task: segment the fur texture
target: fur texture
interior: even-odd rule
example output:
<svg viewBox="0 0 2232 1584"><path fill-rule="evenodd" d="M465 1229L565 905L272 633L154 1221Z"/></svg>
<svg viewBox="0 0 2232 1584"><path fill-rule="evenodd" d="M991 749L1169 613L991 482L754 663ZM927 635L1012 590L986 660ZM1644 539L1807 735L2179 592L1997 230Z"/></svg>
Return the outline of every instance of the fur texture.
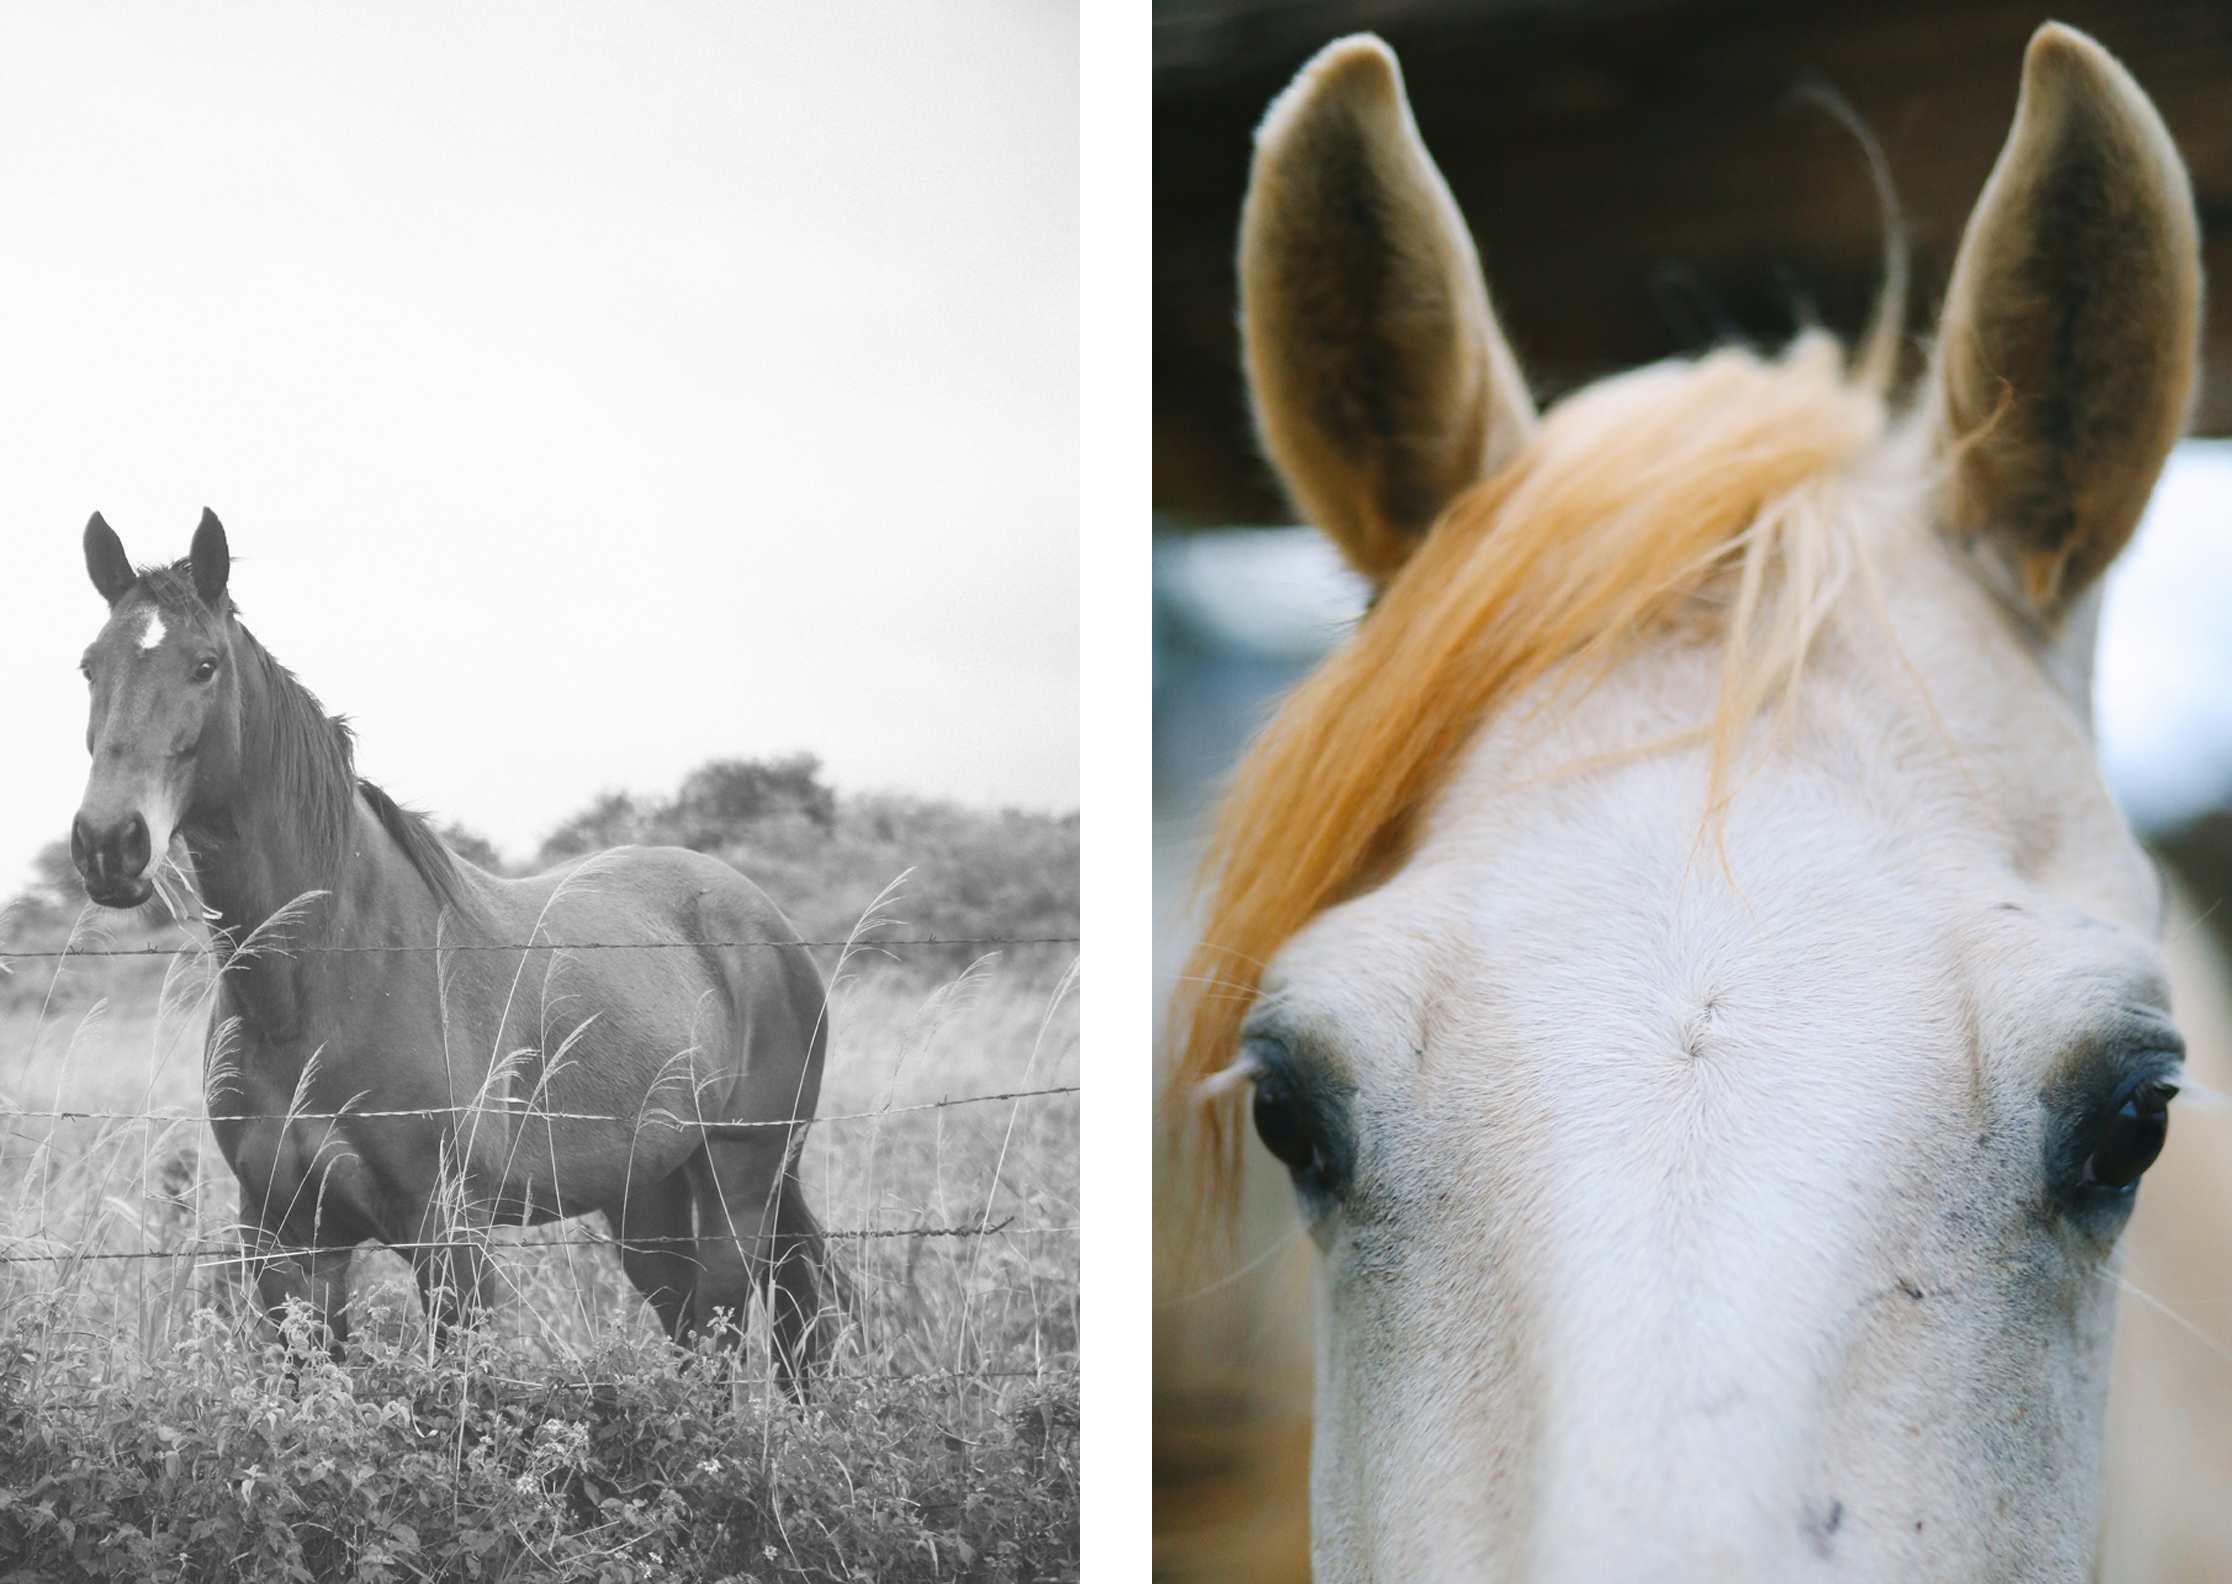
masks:
<svg viewBox="0 0 2232 1584"><path fill-rule="evenodd" d="M221 527L206 513L189 559L119 581L122 550L104 524L88 534L88 569L111 602L110 620L87 653L92 769L72 837L92 896L113 905L138 905L175 835L184 840L224 961L204 1075L213 1135L239 1181L265 1305L305 1299L336 1344L346 1336L350 1251L365 1240L397 1246L414 1263L430 1313L444 1325L490 1301L486 1230L601 1211L617 1235L628 1274L678 1340L706 1331L732 1344L755 1291L771 1306L779 1372L797 1386L821 1349L823 1241L796 1174L796 1154L816 1105L828 1034L822 978L792 926L755 886L720 861L679 849L620 849L515 881L458 862L418 816L354 774L351 733L249 635L224 588L230 562ZM168 618L155 648L139 643L149 609ZM568 951L573 944L633 942L645 950Z"/></svg>
<svg viewBox="0 0 2232 1584"><path fill-rule="evenodd" d="M1262 441L1304 517L1322 526L1361 572L1382 580L1405 560L1453 494L1505 464L1533 430L1533 405L1496 323L1470 236L1412 121L1395 58L1379 40L1359 36L1323 50L1270 109L1260 130L1238 250L1244 355Z"/></svg>
<svg viewBox="0 0 2232 1584"><path fill-rule="evenodd" d="M2121 66L2092 40L2066 27L2041 28L2027 51L2014 128L1966 228L1949 288L1932 390L1940 406L1939 442L1951 462L1943 506L1947 527L1986 546L2015 598L2050 621L2106 567L2129 539L2171 445L2185 428L2197 379L2201 280L2198 229L2186 171L2155 109Z"/></svg>
<svg viewBox="0 0 2232 1584"><path fill-rule="evenodd" d="M1819 338L1801 342L1777 365L1727 350L1690 367L1660 367L1599 385L1561 407L1502 472L1451 504L1439 529L1393 579L1353 641L1300 689L1243 764L1219 813L1214 902L1176 1002L1180 1084L1199 1082L1227 1060L1260 964L1322 907L1382 879L1409 855L1417 821L1456 769L1481 722L1561 663L1573 679L1599 676L1640 639L1676 624L1726 631L1720 708L1681 730L1703 730L1723 749L1771 691L1797 677L1820 613L1842 586L1845 560L1825 491L1882 434L1882 403L1842 384L1836 350ZM1214 1144L1203 1152L1213 1195L1230 1150ZM1202 1112L1213 1130L1230 1108Z"/></svg>
<svg viewBox="0 0 2232 1584"><path fill-rule="evenodd" d="M2180 1071L2159 938L2164 896L2092 763L2078 602L2127 537L2189 400L2197 323L2191 200L2154 112L2097 45L2051 25L2031 43L2018 124L1963 244L1927 398L1903 424L1810 342L1771 364L1732 352L1611 382L1568 399L1479 483L1424 466L1405 474L1437 515L1421 543L1382 532L1386 449L1352 442L1358 368L1383 392L1454 392L1420 434L1469 433L1476 420L1444 365L1496 335L1437 305L1441 342L1411 355L1381 330L1382 281L1440 282L1471 245L1438 201L1348 203L1359 142L1381 171L1411 125L1383 47L1350 40L1324 51L1266 120L1250 208L1279 214L1242 253L1243 283L1295 273L1361 299L1316 317L1363 343L1351 360L1308 344L1281 364L1256 343L1292 317L1250 315L1250 368L1267 445L1300 503L1386 588L1350 644L1294 696L1243 764L1217 829L1202 947L1177 998L1164 1113L1173 1156L1241 1177L1247 1214L1307 1230L1316 1307L1309 1529L1316 1578L2076 1580L2096 1566L2119 1237L2134 1200L2087 1184L2112 1096ZM1243 1567L1279 1556L1294 1513L1267 1489L1296 1430L1228 1382L1217 1443L1184 1405L1213 1375L1177 1293L1158 1341L1158 1449L1260 1471L1220 1554ZM1251 1084L1307 1146L1293 1181L1237 1128ZM1263 1287L1247 1350L1266 1359L1300 1314L1292 1285ZM1218 1527L1199 1498L1164 1531L1171 1572ZM1409 301L1486 302L1442 286ZM1360 265L1361 237L1399 256Z"/></svg>

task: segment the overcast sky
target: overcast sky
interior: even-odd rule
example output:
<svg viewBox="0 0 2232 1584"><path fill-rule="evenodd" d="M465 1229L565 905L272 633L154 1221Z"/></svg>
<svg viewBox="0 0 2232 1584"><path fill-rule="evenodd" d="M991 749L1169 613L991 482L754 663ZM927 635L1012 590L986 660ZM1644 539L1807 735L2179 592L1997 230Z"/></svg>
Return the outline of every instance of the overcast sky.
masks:
<svg viewBox="0 0 2232 1584"><path fill-rule="evenodd" d="M205 504L228 526L235 596L252 631L360 734L360 767L403 799L485 831L516 857L600 789L666 790L704 759L814 750L834 783L1063 810L1077 803L1077 33L1068 4L1006 4L0 8L0 531L9 597L0 630L0 897L69 821L84 783L84 690L74 664L104 615L82 569L80 530L99 508L142 562L182 556Z"/></svg>

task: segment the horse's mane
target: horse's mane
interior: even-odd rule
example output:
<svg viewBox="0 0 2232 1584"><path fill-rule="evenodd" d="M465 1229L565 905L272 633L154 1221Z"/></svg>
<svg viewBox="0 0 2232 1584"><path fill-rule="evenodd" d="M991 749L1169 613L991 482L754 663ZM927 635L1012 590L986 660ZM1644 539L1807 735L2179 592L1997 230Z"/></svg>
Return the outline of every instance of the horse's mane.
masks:
<svg viewBox="0 0 2232 1584"><path fill-rule="evenodd" d="M1867 371L1850 381L1834 340L1811 332L1772 362L1736 348L1650 367L1584 388L1551 410L1521 456L1452 502L1343 647L1300 685L1242 760L1221 803L1202 876L1209 903L1202 935L1173 996L1169 1119L1197 1146L1209 1202L1229 1203L1236 1157L1235 1107L1206 1102L1232 1086L1202 1083L1227 1067L1268 959L1319 912L1388 878L1407 856L1420 823L1483 723L1556 668L1555 691L1588 688L1647 637L1695 619L1720 634L1725 652L1718 709L1683 740L1712 745L1709 809L1717 819L1738 739L1768 700L1791 685L1844 580L1849 550L1828 497L1839 471L1883 435L1887 405Z"/></svg>
<svg viewBox="0 0 2232 1584"><path fill-rule="evenodd" d="M355 783L388 835L395 841L438 900L462 912L467 902L461 890L460 861L436 834L423 813L400 804L380 786L360 776Z"/></svg>
<svg viewBox="0 0 2232 1584"><path fill-rule="evenodd" d="M466 904L458 861L434 833L424 816L399 804L379 786L355 774L353 731L344 716L329 716L315 696L237 620L237 609L227 596L224 609L233 615L249 661L257 667L269 708L248 722L244 752L284 805L300 811L314 865L323 875L337 872L349 838L355 796L361 791L379 822L439 901L461 911ZM184 617L199 605L189 559L166 566L140 568L138 585L164 611Z"/></svg>

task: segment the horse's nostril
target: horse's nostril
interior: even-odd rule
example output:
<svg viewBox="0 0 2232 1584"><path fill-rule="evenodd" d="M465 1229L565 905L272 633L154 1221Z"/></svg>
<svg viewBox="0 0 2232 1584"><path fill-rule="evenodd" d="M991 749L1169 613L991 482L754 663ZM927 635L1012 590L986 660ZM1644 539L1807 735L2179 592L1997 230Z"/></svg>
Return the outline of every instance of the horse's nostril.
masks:
<svg viewBox="0 0 2232 1584"><path fill-rule="evenodd" d="M137 875L145 869L151 856L150 834L143 817L135 812L124 828L119 845L120 869L124 875Z"/></svg>
<svg viewBox="0 0 2232 1584"><path fill-rule="evenodd" d="M70 847L73 863L90 890L98 894L139 877L147 869L152 853L151 836L143 816L135 813L120 825L103 830L97 829L81 814L72 821Z"/></svg>

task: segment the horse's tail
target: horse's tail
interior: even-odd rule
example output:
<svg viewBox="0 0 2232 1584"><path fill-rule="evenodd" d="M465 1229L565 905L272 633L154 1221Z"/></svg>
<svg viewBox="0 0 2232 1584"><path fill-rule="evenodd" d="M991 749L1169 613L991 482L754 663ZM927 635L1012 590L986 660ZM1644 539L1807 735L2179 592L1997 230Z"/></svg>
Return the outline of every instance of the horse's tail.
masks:
<svg viewBox="0 0 2232 1584"><path fill-rule="evenodd" d="M803 1245L802 1252L811 1262L816 1279L823 1291L822 1311L831 1317L859 1322L861 1313L855 1281L847 1263L839 1255L835 1241L831 1239L800 1193L795 1172L786 1185L782 1231Z"/></svg>

